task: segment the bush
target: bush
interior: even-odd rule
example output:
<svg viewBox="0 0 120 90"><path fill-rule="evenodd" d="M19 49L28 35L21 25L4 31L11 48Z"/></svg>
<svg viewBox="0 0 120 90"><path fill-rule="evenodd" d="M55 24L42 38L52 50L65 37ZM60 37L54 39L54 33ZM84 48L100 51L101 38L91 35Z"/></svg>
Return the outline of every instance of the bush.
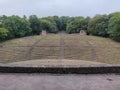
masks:
<svg viewBox="0 0 120 90"><path fill-rule="evenodd" d="M8 30L4 28L0 28L0 41L3 41L7 39L9 31Z"/></svg>
<svg viewBox="0 0 120 90"><path fill-rule="evenodd" d="M11 16L6 18L5 18L2 23L2 27L3 27L9 30L10 34L9 32L9 38L17 38L26 36L31 34L31 32L30 23L26 20L25 19L18 16Z"/></svg>
<svg viewBox="0 0 120 90"><path fill-rule="evenodd" d="M29 17L30 27L32 30L32 34L35 35L39 35L41 31L41 24L38 17L36 15L32 15Z"/></svg>
<svg viewBox="0 0 120 90"><path fill-rule="evenodd" d="M49 33L57 33L58 31L57 27L55 22L51 22L51 21L45 19L41 19L40 22L41 22L42 30L45 30Z"/></svg>
<svg viewBox="0 0 120 90"><path fill-rule="evenodd" d="M108 23L109 19L107 15L96 15L95 17L90 20L88 27L88 32L93 35L105 37L106 37L110 36L108 34Z"/></svg>
<svg viewBox="0 0 120 90"><path fill-rule="evenodd" d="M110 18L109 23L109 29L108 33L110 34L110 38L112 39L120 42L120 13L117 13L115 14Z"/></svg>
<svg viewBox="0 0 120 90"><path fill-rule="evenodd" d="M79 33L81 29L82 30L87 30L88 24L88 23L90 19L88 16L87 18L81 17L76 17L72 18L68 21L66 29L67 34L68 33Z"/></svg>

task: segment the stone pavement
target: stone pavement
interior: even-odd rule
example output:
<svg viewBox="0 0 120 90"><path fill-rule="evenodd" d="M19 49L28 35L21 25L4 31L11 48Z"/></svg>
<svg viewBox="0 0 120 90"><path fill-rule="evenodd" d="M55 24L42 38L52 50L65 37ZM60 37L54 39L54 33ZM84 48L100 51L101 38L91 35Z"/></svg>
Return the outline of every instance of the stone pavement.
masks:
<svg viewBox="0 0 120 90"><path fill-rule="evenodd" d="M120 90L120 77L119 75L111 74L90 74L86 75L82 74L76 75L75 74L63 75L64 74L58 75L42 74L0 74L0 90Z"/></svg>

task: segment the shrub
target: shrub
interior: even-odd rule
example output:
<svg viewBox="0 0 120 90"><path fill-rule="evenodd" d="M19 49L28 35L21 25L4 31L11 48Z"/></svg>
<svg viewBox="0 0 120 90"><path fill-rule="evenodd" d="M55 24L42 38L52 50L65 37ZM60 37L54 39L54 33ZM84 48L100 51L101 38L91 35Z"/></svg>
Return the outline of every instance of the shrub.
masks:
<svg viewBox="0 0 120 90"><path fill-rule="evenodd" d="M0 28L0 41L6 40L8 36L9 31L8 30L4 28Z"/></svg>

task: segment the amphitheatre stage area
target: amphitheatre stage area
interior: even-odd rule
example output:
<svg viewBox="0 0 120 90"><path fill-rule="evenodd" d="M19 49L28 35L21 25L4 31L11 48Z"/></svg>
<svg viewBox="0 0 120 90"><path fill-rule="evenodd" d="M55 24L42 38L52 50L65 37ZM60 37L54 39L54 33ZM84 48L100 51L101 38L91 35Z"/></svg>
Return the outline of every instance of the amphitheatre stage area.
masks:
<svg viewBox="0 0 120 90"><path fill-rule="evenodd" d="M120 71L119 67L120 59L120 43L118 43L107 38L103 38L99 37L83 35L75 34L70 34L60 33L58 34L50 34L37 36L33 36L16 39L5 41L7 42L0 43L0 62L2 66L0 67L0 71L4 72L8 72L12 71L12 73L0 73L0 90L119 90L120 88L120 78L118 74L107 74L107 72L117 72L114 70ZM79 73L83 72L83 74L77 74L69 73L65 74L63 73L69 70L67 69L70 68L69 71L75 72ZM54 74L48 73L47 74L44 70L51 68L52 66L51 72L54 72ZM38 72L33 73L34 69L36 70L36 67L39 72L39 69L43 71L45 72L43 73L36 73ZM32 73L31 74L27 73L23 73L24 72L22 71L29 72L29 67L30 68ZM59 74L59 71L55 75L57 69L62 71L62 74ZM113 69L109 65L114 65L118 65L118 67L115 66ZM91 72L89 70L89 67L96 67L92 69L91 68ZM101 71L97 74L91 74L91 73L95 73L99 71L100 70ZM84 68L83 70L79 71L80 67ZM22 72L22 73L16 73L15 69L18 72ZM105 69L105 71L102 67L103 66L105 67ZM62 66L62 69L57 68ZM89 71L86 71L86 66L88 70ZM110 67L106 67L107 64ZM26 67L28 71L25 71ZM96 69L97 66L99 69ZM106 73L104 75L103 72L104 72ZM101 68L99 68L100 65ZM3 70L8 70L6 71Z"/></svg>
<svg viewBox="0 0 120 90"><path fill-rule="evenodd" d="M0 63L7 64L23 64L21 65L27 64L25 65L30 64L37 65L42 63L48 65L53 64L50 62L54 62L52 63L58 65L62 64L65 65L65 64L69 65L73 64L78 65L87 64L119 64L120 62L120 54L119 56L120 50L120 43L118 43L107 38L104 38L92 36L83 35L75 34L70 34L60 33L58 34L50 34L37 36L33 36L16 39L5 41L7 42L0 43ZM68 60L68 64L67 62Z"/></svg>

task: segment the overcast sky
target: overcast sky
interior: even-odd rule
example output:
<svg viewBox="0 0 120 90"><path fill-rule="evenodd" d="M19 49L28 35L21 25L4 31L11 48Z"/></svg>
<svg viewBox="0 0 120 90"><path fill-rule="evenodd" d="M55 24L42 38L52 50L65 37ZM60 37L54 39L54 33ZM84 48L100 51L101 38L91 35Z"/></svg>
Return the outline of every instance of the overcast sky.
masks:
<svg viewBox="0 0 120 90"><path fill-rule="evenodd" d="M120 0L0 0L0 15L17 15L21 16L25 15L29 16L30 15L35 14L40 17L49 16L57 15L60 16L93 16L97 14L107 14L113 12L120 11Z"/></svg>

